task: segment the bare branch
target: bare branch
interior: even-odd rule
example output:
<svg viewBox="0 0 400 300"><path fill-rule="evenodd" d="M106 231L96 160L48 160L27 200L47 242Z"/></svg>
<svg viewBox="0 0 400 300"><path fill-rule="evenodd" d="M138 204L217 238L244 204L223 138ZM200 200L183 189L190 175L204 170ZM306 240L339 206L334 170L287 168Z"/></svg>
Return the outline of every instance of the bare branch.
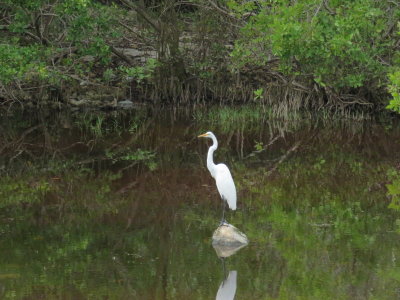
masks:
<svg viewBox="0 0 400 300"><path fill-rule="evenodd" d="M134 61L129 57L121 52L111 45L109 45L110 48L112 52L126 62L131 66L135 65L134 64Z"/></svg>
<svg viewBox="0 0 400 300"><path fill-rule="evenodd" d="M153 27L156 31L161 32L161 28L159 23L158 20L154 20L146 11L145 9L133 3L128 0L120 0L125 6L135 11L147 22Z"/></svg>

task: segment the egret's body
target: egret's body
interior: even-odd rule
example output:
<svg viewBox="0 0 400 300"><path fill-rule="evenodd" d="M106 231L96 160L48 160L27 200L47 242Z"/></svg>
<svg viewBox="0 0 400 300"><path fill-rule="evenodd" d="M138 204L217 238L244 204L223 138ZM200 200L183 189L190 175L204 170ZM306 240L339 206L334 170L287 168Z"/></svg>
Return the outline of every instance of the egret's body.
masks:
<svg viewBox="0 0 400 300"><path fill-rule="evenodd" d="M228 168L225 164L215 164L213 160L213 155L214 151L218 148L218 142L215 136L211 131L206 133L199 136L200 137L204 137L212 139L213 143L210 147L208 151L207 158L207 167L213 178L215 179L218 191L224 203L222 222L223 223L225 222L224 217L225 207L225 203L228 203L229 208L236 211L236 201L237 203L236 190L235 185L231 174Z"/></svg>

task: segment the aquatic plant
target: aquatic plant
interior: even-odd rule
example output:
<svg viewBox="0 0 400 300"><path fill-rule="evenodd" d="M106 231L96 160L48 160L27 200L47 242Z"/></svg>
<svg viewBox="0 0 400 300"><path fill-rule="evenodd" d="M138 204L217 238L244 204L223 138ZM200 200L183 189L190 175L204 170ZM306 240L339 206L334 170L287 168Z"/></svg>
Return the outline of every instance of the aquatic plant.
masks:
<svg viewBox="0 0 400 300"><path fill-rule="evenodd" d="M193 117L195 120L201 124L207 123L210 129L217 128L223 132L228 132L232 130L243 128L244 125L247 129L252 128L256 128L265 122L271 115L268 111L263 111L258 107L251 105L246 105L244 106L232 106L212 107L206 110L195 110Z"/></svg>

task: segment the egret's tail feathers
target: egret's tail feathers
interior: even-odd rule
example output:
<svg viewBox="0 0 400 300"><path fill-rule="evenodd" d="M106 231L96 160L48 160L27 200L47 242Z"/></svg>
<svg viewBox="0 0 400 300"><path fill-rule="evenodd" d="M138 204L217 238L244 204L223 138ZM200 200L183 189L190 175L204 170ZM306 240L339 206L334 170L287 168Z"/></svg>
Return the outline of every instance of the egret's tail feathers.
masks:
<svg viewBox="0 0 400 300"><path fill-rule="evenodd" d="M229 203L227 204L229 204L229 208L232 210L236 210L236 203L231 203L233 204Z"/></svg>
<svg viewBox="0 0 400 300"><path fill-rule="evenodd" d="M222 194L221 197L224 202L224 206L227 203L230 209L232 210L236 210L236 199L227 200L226 197L225 198Z"/></svg>

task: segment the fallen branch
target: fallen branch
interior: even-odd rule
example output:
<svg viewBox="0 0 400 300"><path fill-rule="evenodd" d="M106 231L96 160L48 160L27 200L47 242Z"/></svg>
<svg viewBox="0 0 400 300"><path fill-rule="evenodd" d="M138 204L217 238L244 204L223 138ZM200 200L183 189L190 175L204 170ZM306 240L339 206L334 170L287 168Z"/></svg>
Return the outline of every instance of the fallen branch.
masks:
<svg viewBox="0 0 400 300"><path fill-rule="evenodd" d="M0 148L0 154L7 148L12 147L10 146L15 145L21 142L27 135L40 127L41 127L41 125L37 125L35 126L30 128L23 132L19 139L17 141L8 143L4 145Z"/></svg>
<svg viewBox="0 0 400 300"><path fill-rule="evenodd" d="M160 26L157 20L155 20L152 18L150 16L144 9L137 5L133 3L128 0L120 0L125 6L135 11L158 32L160 32L162 31Z"/></svg>
<svg viewBox="0 0 400 300"><path fill-rule="evenodd" d="M273 166L273 168L269 170L266 174L267 178L269 176L274 172L275 172L279 165L283 162L294 152L298 150L298 149L303 143L308 142L314 138L316 136L317 132L316 130L308 139L304 140L305 139L296 142L284 155L282 155L278 162Z"/></svg>
<svg viewBox="0 0 400 300"><path fill-rule="evenodd" d="M134 61L129 57L121 52L111 45L109 45L110 48L112 52L113 53L129 64L130 66L134 66Z"/></svg>
<svg viewBox="0 0 400 300"><path fill-rule="evenodd" d="M294 146L293 146L283 155L281 157L277 163L275 164L273 168L268 171L266 175L269 176L274 172L275 172L279 165L287 159L291 153L295 152L299 147L302 143L303 141L301 140L297 142L296 142Z"/></svg>

